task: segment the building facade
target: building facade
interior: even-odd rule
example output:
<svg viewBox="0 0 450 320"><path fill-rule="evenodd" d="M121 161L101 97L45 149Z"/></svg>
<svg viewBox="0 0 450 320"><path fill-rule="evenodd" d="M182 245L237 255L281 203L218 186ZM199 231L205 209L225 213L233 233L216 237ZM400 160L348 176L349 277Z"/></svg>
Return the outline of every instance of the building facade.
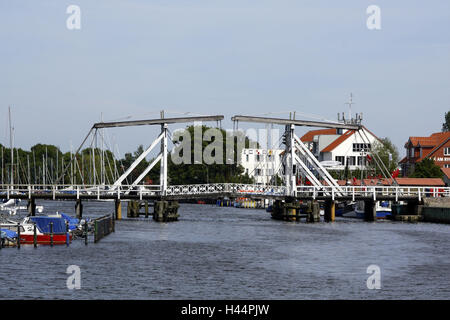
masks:
<svg viewBox="0 0 450 320"><path fill-rule="evenodd" d="M347 164L350 170L360 169L365 170L371 158L371 150L379 140L375 135L366 128L362 127L361 132L355 130L335 129L313 130L306 133L301 139L315 156L324 166L334 170L344 170Z"/></svg>
<svg viewBox="0 0 450 320"><path fill-rule="evenodd" d="M434 160L435 164L442 168L450 168L450 132L438 132L440 133L435 133L428 137L409 137L408 141L405 144L406 155L400 162L400 163L404 177L408 175L414 171L415 164L426 158Z"/></svg>
<svg viewBox="0 0 450 320"><path fill-rule="evenodd" d="M267 150L265 149L243 149L242 151L240 163L239 163L244 169L244 173L255 179L255 184L273 184L275 180L274 176L280 172L282 163L281 158L284 150L276 149Z"/></svg>

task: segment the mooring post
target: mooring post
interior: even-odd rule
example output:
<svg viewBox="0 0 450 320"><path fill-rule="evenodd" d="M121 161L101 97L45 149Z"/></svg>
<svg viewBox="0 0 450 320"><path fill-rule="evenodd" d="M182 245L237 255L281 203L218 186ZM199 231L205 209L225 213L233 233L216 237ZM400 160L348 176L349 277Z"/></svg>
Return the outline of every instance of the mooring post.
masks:
<svg viewBox="0 0 450 320"><path fill-rule="evenodd" d="M3 241L1 233L1 229L0 232L0 249L2 249L3 245Z"/></svg>
<svg viewBox="0 0 450 320"><path fill-rule="evenodd" d="M53 246L53 222L51 222L50 225L50 246Z"/></svg>
<svg viewBox="0 0 450 320"><path fill-rule="evenodd" d="M327 222L334 222L335 220L335 210L336 202L333 200L327 200L325 201L324 214L324 220Z"/></svg>
<svg viewBox="0 0 450 320"><path fill-rule="evenodd" d="M37 248L37 228L36 223L34 223L33 230L33 242L34 248Z"/></svg>
<svg viewBox="0 0 450 320"><path fill-rule="evenodd" d="M18 223L17 228L17 232L18 236L17 241L17 245L18 249L20 249L21 243L21 238L20 240L21 236L20 231L21 231L20 227L20 223Z"/></svg>
<svg viewBox="0 0 450 320"><path fill-rule="evenodd" d="M35 200L34 198L30 198L27 205L28 212L30 216L35 216L36 209L36 205Z"/></svg>
<svg viewBox="0 0 450 320"><path fill-rule="evenodd" d="M69 246L70 237L69 232L69 223L70 222L66 221L66 246Z"/></svg>
<svg viewBox="0 0 450 320"><path fill-rule="evenodd" d="M376 219L376 201L372 200L365 200L364 203L364 220L370 222L375 221Z"/></svg>
<svg viewBox="0 0 450 320"><path fill-rule="evenodd" d="M75 209L76 213L76 217L81 220L82 219L83 207L81 199L77 199L76 202Z"/></svg>
<svg viewBox="0 0 450 320"><path fill-rule="evenodd" d="M115 202L115 219L117 220L121 220L122 218L122 206L121 201L120 199L116 199Z"/></svg>

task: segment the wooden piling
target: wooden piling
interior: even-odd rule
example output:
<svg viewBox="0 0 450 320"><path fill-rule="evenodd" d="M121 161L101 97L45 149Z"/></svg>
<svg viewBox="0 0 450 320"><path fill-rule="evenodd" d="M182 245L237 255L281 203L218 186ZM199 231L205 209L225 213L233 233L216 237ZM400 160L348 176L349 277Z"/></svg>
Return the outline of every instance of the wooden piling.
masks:
<svg viewBox="0 0 450 320"><path fill-rule="evenodd" d="M121 201L120 199L116 199L115 202L115 219L117 220L121 220L122 218L122 206Z"/></svg>
<svg viewBox="0 0 450 320"><path fill-rule="evenodd" d="M69 223L70 222L66 221L66 246L69 246L70 239L69 228Z"/></svg>
<svg viewBox="0 0 450 320"><path fill-rule="evenodd" d="M324 210L324 220L327 222L334 222L335 220L335 212L336 202L333 200L326 200Z"/></svg>
<svg viewBox="0 0 450 320"><path fill-rule="evenodd" d="M53 222L50 222L50 246L53 246Z"/></svg>
<svg viewBox="0 0 450 320"><path fill-rule="evenodd" d="M17 231L18 236L17 239L17 245L18 249L20 249L21 243L21 235L20 230L21 232L20 225L18 222Z"/></svg>
<svg viewBox="0 0 450 320"><path fill-rule="evenodd" d="M30 216L35 216L36 210L36 205L35 200L36 199L33 198L29 199L27 206L27 209Z"/></svg>
<svg viewBox="0 0 450 320"><path fill-rule="evenodd" d="M76 217L81 220L82 219L83 207L81 199L77 199L76 202L75 209L76 213Z"/></svg>
<svg viewBox="0 0 450 320"><path fill-rule="evenodd" d="M34 223L33 230L33 244L34 248L37 248L37 228L36 223Z"/></svg>
<svg viewBox="0 0 450 320"><path fill-rule="evenodd" d="M376 202L373 200L368 200L364 201L364 219L365 221L372 222L376 220Z"/></svg>

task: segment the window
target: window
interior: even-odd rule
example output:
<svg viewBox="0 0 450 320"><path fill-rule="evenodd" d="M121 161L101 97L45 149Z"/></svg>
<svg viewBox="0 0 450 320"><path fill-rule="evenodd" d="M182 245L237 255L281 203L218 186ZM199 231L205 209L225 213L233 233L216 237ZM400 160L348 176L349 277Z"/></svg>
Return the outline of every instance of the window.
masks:
<svg viewBox="0 0 450 320"><path fill-rule="evenodd" d="M445 156L449 156L450 154L450 147L446 147L445 149L444 147L444 154Z"/></svg>
<svg viewBox="0 0 450 320"><path fill-rule="evenodd" d="M358 163L357 162L358 166L366 166L366 157L364 157L358 156L358 161L357 159Z"/></svg>
<svg viewBox="0 0 450 320"><path fill-rule="evenodd" d="M444 164L444 168L450 168L450 164Z"/></svg>
<svg viewBox="0 0 450 320"><path fill-rule="evenodd" d="M261 161L261 157L260 154L257 154L256 157L256 161L259 162Z"/></svg>
<svg viewBox="0 0 450 320"><path fill-rule="evenodd" d="M356 157L354 156L349 156L348 158L347 156L347 161L349 166L353 166L356 165Z"/></svg>
<svg viewBox="0 0 450 320"><path fill-rule="evenodd" d="M335 159L335 161L337 161L341 163L341 165L345 165L345 158L342 156L336 156Z"/></svg>
<svg viewBox="0 0 450 320"><path fill-rule="evenodd" d="M354 143L353 146L353 152L362 152L362 151L366 152L370 151L371 147L371 144L369 143Z"/></svg>
<svg viewBox="0 0 450 320"><path fill-rule="evenodd" d="M247 163L249 160L249 155L247 153L246 158Z"/></svg>

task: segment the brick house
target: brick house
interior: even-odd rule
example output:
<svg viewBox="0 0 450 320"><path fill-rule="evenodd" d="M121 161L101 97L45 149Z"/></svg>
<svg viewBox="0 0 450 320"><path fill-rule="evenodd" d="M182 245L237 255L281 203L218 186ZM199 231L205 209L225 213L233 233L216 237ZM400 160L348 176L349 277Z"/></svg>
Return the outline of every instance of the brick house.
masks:
<svg viewBox="0 0 450 320"><path fill-rule="evenodd" d="M409 137L409 138L405 145L406 155L399 163L402 169L403 176L406 176L414 170L415 164L426 158L430 158L441 168L450 168L450 132L438 132L440 133L435 133L428 137Z"/></svg>

